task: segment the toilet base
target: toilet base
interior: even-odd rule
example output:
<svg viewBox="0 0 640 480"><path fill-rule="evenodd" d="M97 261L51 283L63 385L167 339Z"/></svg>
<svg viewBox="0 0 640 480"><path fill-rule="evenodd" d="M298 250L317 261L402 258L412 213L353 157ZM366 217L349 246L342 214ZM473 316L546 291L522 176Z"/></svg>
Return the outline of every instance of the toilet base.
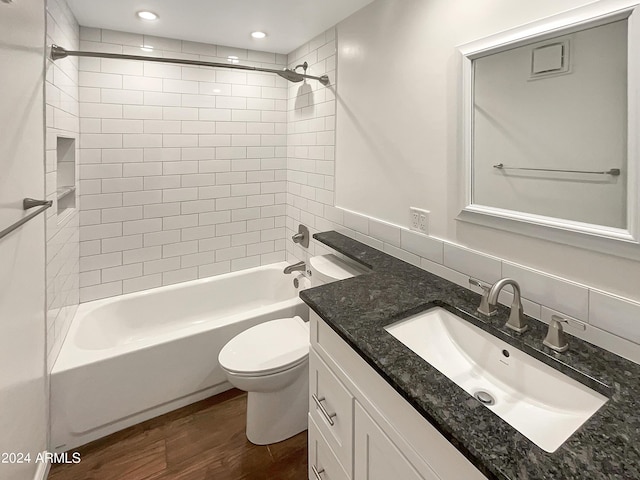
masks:
<svg viewBox="0 0 640 480"><path fill-rule="evenodd" d="M304 369L293 383L280 390L269 392L248 392L247 401L247 417L246 436L251 443L258 445L265 445L279 442L287 439L307 429L308 421L308 362L306 362Z"/></svg>

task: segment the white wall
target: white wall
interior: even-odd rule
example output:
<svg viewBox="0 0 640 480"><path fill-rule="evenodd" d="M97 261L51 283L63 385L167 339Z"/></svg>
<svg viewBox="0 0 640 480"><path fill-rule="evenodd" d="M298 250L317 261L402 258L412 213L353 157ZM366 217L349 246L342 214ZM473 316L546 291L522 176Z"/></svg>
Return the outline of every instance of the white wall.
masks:
<svg viewBox="0 0 640 480"><path fill-rule="evenodd" d="M58 183L67 183L67 180L58 182L57 138L62 137L75 140L76 167L72 176L78 185L79 135L78 73L78 58L69 58L54 61L47 59L46 66L46 178L46 198L54 201L54 206L47 211L47 338L48 369L51 370L79 303L79 210L76 202L76 208L58 212L57 191ZM77 49L79 45L79 26L65 0L47 0L47 46L54 44L63 45L70 49Z"/></svg>
<svg viewBox="0 0 640 480"><path fill-rule="evenodd" d="M45 359L45 217L41 214L0 240L0 452L30 454L30 463L0 463L0 477L4 480L28 480L44 474L46 465L35 463L37 454L47 448L48 407ZM0 60L2 67L0 78L1 105L0 112L0 231L26 215L21 205L24 197L40 199L44 197L44 61L45 13L43 0L8 4L0 2Z"/></svg>
<svg viewBox="0 0 640 480"><path fill-rule="evenodd" d="M627 74L627 21L623 20L479 58L474 61L474 76L473 203L488 206L625 229L627 222L626 196L627 170L626 160ZM567 41L570 72L531 79L532 52L535 48L563 41ZM623 172L620 176L501 170L492 167L499 162L509 167L597 171L619 168Z"/></svg>
<svg viewBox="0 0 640 480"><path fill-rule="evenodd" d="M335 229L468 288L469 275L491 283L506 275L517 279L522 285L526 313L547 322L554 312L578 319L588 324L585 333L569 328L570 332L640 363L640 264L621 258L478 226L459 223L454 220L462 207L462 173L459 152L458 120L460 91L460 64L455 46L584 4L584 1L470 1L378 0L337 25L336 34L328 33L290 54L289 66L331 39L328 49L337 49L337 69L332 87L324 89L312 84L313 96L306 95L294 86L289 86L288 184L287 235L292 235L301 220L314 232ZM430 237L408 231L410 205L431 210ZM315 241L308 250L286 242L289 262L327 251ZM335 153L331 143L321 152L316 142L331 142L332 126L336 124ZM333 69L333 59L329 65L320 64L315 73ZM335 201L331 170L335 155ZM502 295L500 301L509 302L509 295ZM316 157L306 156L312 149ZM304 128L304 136L295 131Z"/></svg>
<svg viewBox="0 0 640 480"><path fill-rule="evenodd" d="M287 81L273 74L109 59L85 58L80 60L81 178L80 254L81 298L83 302L280 261L285 258L286 162L286 103ZM142 55L167 56L225 63L232 54L245 64L277 69L285 66L286 56L274 54L82 27L80 32L82 49ZM141 51L141 45L155 47L152 52Z"/></svg>

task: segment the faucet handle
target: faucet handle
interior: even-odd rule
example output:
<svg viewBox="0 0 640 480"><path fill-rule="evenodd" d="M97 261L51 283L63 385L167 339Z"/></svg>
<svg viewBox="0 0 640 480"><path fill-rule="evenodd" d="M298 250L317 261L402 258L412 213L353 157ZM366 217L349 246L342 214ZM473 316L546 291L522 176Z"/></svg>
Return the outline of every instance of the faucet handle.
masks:
<svg viewBox="0 0 640 480"><path fill-rule="evenodd" d="M584 331L586 330L586 325L584 322L574 319L570 317L564 317L554 314L551 318L553 322L553 320L569 325L574 328Z"/></svg>
<svg viewBox="0 0 640 480"><path fill-rule="evenodd" d="M469 284L481 288L483 292L481 301L480 305L477 309L477 312L487 316L494 316L497 312L497 306L489 304L488 299L489 292L492 286L470 276L469 280Z"/></svg>
<svg viewBox="0 0 640 480"><path fill-rule="evenodd" d="M468 281L470 285L476 286L481 288L486 291L490 290L490 285L484 283L476 278L470 277Z"/></svg>
<svg viewBox="0 0 640 480"><path fill-rule="evenodd" d="M564 330L563 331L562 323L569 323L569 319L556 315L552 315L547 334L543 342L543 344L553 350L561 353L567 351L569 347Z"/></svg>
<svg viewBox="0 0 640 480"><path fill-rule="evenodd" d="M301 244L305 248L309 248L309 230L305 225L299 224L298 233L295 233L292 237L293 242Z"/></svg>

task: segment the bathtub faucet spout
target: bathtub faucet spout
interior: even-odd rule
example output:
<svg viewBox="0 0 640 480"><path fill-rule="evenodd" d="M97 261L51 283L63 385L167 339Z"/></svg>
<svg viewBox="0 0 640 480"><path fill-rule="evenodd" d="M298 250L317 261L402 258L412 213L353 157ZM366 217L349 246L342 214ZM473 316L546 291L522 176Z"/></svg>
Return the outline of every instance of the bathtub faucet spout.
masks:
<svg viewBox="0 0 640 480"><path fill-rule="evenodd" d="M286 267L285 267L283 272L286 274L290 274L295 271L303 271L303 273L306 269L306 265L304 261L301 261L297 263Z"/></svg>

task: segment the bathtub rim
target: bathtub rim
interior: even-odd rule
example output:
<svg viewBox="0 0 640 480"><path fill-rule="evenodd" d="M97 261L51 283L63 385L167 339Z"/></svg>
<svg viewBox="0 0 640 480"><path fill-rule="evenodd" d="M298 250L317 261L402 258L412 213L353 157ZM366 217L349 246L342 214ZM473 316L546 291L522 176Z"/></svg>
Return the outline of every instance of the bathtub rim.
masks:
<svg viewBox="0 0 640 480"><path fill-rule="evenodd" d="M96 309L127 299L145 297L199 285L218 282L231 278L246 275L262 270L278 270L282 271L289 262L284 261L236 271L214 276L154 288L87 302L80 304L72 320L57 357L50 372L52 374L81 367L85 365L107 360L114 357L145 349L180 338L192 336L211 329L207 322L178 329L179 334L172 333L165 333L151 337L146 341L138 341L128 344L107 349L88 350L80 348L73 343L74 338L83 320ZM292 309L303 302L297 295L288 299L229 316L226 322L220 326L247 318L247 313L269 312L275 310Z"/></svg>

